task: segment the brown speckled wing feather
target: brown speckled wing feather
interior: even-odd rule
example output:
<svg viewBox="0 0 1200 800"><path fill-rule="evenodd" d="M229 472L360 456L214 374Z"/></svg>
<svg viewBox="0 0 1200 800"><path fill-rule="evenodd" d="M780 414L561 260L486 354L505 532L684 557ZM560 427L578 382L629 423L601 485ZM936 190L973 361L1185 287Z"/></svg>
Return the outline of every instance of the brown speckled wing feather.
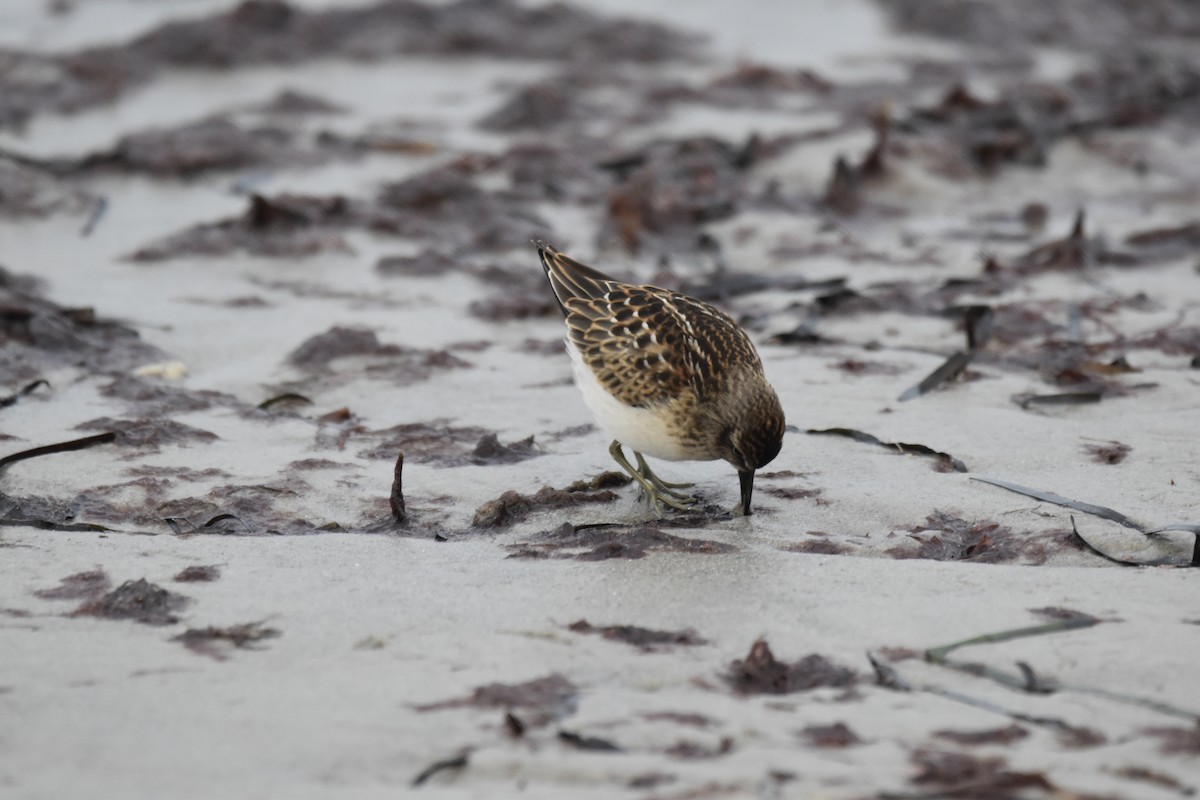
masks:
<svg viewBox="0 0 1200 800"><path fill-rule="evenodd" d="M761 363L749 338L729 316L707 304L666 289L620 283L540 243L538 247L542 262L565 316L570 339L606 389L621 402L641 408L667 402L691 393L698 401L723 390L728 380L749 370L762 371Z"/></svg>

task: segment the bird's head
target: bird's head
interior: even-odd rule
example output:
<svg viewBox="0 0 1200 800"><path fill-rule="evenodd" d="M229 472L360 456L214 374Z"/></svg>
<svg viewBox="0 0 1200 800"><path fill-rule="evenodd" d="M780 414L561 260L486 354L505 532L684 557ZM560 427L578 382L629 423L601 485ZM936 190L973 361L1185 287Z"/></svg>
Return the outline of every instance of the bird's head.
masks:
<svg viewBox="0 0 1200 800"><path fill-rule="evenodd" d="M732 396L734 400L724 409L727 425L722 440L724 447L721 456L738 470L741 487L740 513L749 516L755 471L772 461L781 450L785 429L785 417L777 395L762 375L755 375L742 384Z"/></svg>

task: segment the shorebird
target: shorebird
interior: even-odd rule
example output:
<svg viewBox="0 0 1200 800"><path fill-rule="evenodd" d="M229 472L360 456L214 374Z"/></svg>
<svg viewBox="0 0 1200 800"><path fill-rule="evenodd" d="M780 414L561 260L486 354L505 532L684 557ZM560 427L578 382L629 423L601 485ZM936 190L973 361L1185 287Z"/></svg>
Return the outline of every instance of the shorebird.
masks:
<svg viewBox="0 0 1200 800"><path fill-rule="evenodd" d="M670 483L657 476L644 459L646 455L670 461L725 459L739 471L740 502L732 513L750 515L755 471L773 460L781 448L786 423L779 399L764 375L762 363L748 335L731 317L706 303L668 289L619 282L571 258L540 241L534 242L568 328L567 348L573 363L576 382L599 424L614 438L609 451L616 462L639 484L651 509L661 517L661 504L683 510L697 501L678 490L691 484ZM632 449L637 468L626 459L622 444Z"/></svg>

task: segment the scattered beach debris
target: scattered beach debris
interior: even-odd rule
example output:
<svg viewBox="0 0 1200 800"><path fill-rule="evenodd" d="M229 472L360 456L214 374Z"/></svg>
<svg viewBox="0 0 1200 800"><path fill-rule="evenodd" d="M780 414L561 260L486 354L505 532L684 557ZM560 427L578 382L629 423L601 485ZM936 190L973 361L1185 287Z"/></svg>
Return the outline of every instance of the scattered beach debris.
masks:
<svg viewBox="0 0 1200 800"><path fill-rule="evenodd" d="M51 386L45 379L37 379L27 384L17 392L5 397L0 397L0 408L8 407L13 405L22 398L30 394L37 389L44 386L48 388Z"/></svg>
<svg viewBox="0 0 1200 800"><path fill-rule="evenodd" d="M403 493L402 476L404 461L404 454L401 450L397 455L393 472L393 480L389 496L389 506L393 519L398 523L403 523L406 519L406 507Z"/></svg>
<svg viewBox="0 0 1200 800"><path fill-rule="evenodd" d="M692 628L675 631L656 630L632 625L619 625L595 626L585 620L581 619L567 626L568 630L582 634L596 634L606 639L630 645L644 652L661 652L676 646L694 646L708 643Z"/></svg>
<svg viewBox="0 0 1200 800"><path fill-rule="evenodd" d="M469 764L469 751L435 762L415 776L410 785L414 788L420 787L437 774L446 771L463 769Z"/></svg>
<svg viewBox="0 0 1200 800"><path fill-rule="evenodd" d="M280 636L280 630L264 626L262 622L252 622L226 627L190 628L181 634L172 638L172 641L178 641L194 653L222 661L227 660L229 649L258 649L252 645L263 640Z"/></svg>
<svg viewBox="0 0 1200 800"><path fill-rule="evenodd" d="M100 597L112 586L108 576L101 568L69 575L61 580L59 586L48 589L33 591L34 596L44 599L94 599Z"/></svg>
<svg viewBox="0 0 1200 800"><path fill-rule="evenodd" d="M811 435L831 435L847 437L862 443L878 445L898 454L905 455L914 455L931 456L937 459L934 469L939 472L968 472L965 464L960 460L948 454L921 444L894 442L885 442L871 434L848 428L832 428L828 429L810 429L805 432Z"/></svg>
<svg viewBox="0 0 1200 800"><path fill-rule="evenodd" d="M570 508L585 504L614 502L619 496L611 490L583 491L565 491L544 486L533 495L524 495L510 489L499 497L483 504L476 512L472 522L472 527L483 528L506 528L525 519L536 510Z"/></svg>
<svg viewBox="0 0 1200 800"><path fill-rule="evenodd" d="M1178 523L1151 529L1136 522L1125 515L1111 508L1068 499L1051 492L1034 489L1003 480L980 477L971 479L1000 487L1016 493L1099 517L1137 531L1147 536L1157 536L1171 532L1184 532L1193 534L1194 538L1192 553L1190 559L1170 556L1146 560L1131 560L1112 555L1095 546L1079 533L1072 515L1072 530L1077 538L1090 550L1106 559L1120 564L1140 566L1167 566L1190 567L1200 566L1200 524L1190 523Z"/></svg>
<svg viewBox="0 0 1200 800"><path fill-rule="evenodd" d="M187 583L198 582L211 582L217 580L221 575L220 567L216 565L194 565L185 568L175 575L173 580L177 582L183 582Z"/></svg>
<svg viewBox="0 0 1200 800"><path fill-rule="evenodd" d="M143 579L127 581L108 593L79 607L71 616L92 616L108 619L121 620L128 619L154 626L170 625L180 621L174 612L184 607L189 602L188 598L171 592Z"/></svg>
<svg viewBox="0 0 1200 800"><path fill-rule="evenodd" d="M641 559L651 552L668 552L706 554L718 554L735 551L735 546L707 539L678 536L663 531L661 522L655 525L629 525L604 523L581 525L564 523L554 530L537 533L526 542L507 546L510 552L509 558L566 558L584 561L602 561L610 559Z"/></svg>
<svg viewBox="0 0 1200 800"><path fill-rule="evenodd" d="M1004 727L965 731L945 729L934 731L933 735L959 745L970 746L982 746L996 744L1010 744L1025 738L1029 736L1029 732L1024 728L1014 723Z"/></svg>
<svg viewBox="0 0 1200 800"><path fill-rule="evenodd" d="M819 654L811 654L793 663L787 663L777 660L765 640L759 639L754 643L745 659L732 661L723 677L735 693L744 695L753 694L783 694L805 691L823 687L852 688L858 681L858 675L852 670L835 664Z"/></svg>
<svg viewBox="0 0 1200 800"><path fill-rule="evenodd" d="M45 455L76 451L113 442L117 439L117 433L110 431L95 435L33 448L8 455L0 458L0 469L23 460Z"/></svg>
<svg viewBox="0 0 1200 800"><path fill-rule="evenodd" d="M799 731L801 738L810 746L825 749L841 749L861 744L863 740L848 726L843 721L831 724L807 726Z"/></svg>
<svg viewBox="0 0 1200 800"><path fill-rule="evenodd" d="M571 731L561 730L557 733L557 739L575 749L596 752L621 752L622 748L609 740L601 738L582 735Z"/></svg>
<svg viewBox="0 0 1200 800"><path fill-rule="evenodd" d="M491 683L477 688L469 696L416 706L416 711L427 712L456 708L503 709L510 712L520 711L522 721L527 728L540 727L574 714L579 690L572 682L560 674L555 673L518 684Z"/></svg>

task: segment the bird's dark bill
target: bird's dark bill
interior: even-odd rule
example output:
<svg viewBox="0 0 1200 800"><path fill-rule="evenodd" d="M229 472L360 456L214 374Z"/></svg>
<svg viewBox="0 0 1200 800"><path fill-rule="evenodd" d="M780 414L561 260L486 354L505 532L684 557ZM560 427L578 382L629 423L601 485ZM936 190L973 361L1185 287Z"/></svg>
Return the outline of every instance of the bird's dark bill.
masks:
<svg viewBox="0 0 1200 800"><path fill-rule="evenodd" d="M740 507L742 515L747 516L751 514L751 502L755 473L753 470L740 470L738 474L739 476L741 499Z"/></svg>

